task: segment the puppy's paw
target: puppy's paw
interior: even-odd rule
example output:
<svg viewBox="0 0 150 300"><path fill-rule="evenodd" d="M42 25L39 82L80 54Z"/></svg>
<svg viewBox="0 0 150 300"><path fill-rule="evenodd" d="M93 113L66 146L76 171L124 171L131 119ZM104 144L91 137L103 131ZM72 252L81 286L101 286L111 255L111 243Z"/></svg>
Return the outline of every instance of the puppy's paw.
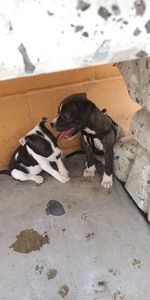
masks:
<svg viewBox="0 0 150 300"><path fill-rule="evenodd" d="M102 187L106 189L111 189L113 185L113 181L112 174L109 176L104 172L101 184Z"/></svg>
<svg viewBox="0 0 150 300"><path fill-rule="evenodd" d="M42 184L44 180L45 179L41 176L34 176L33 179L37 184Z"/></svg>
<svg viewBox="0 0 150 300"><path fill-rule="evenodd" d="M65 167L60 170L60 174L68 177L69 173L67 169Z"/></svg>
<svg viewBox="0 0 150 300"><path fill-rule="evenodd" d="M93 166L89 167L90 168L87 167L84 171L83 176L86 177L94 177L96 169L94 164Z"/></svg>
<svg viewBox="0 0 150 300"><path fill-rule="evenodd" d="M68 175L67 176L65 175L60 174L57 179L58 179L58 181L62 182L60 183L65 183L69 181L70 179Z"/></svg>

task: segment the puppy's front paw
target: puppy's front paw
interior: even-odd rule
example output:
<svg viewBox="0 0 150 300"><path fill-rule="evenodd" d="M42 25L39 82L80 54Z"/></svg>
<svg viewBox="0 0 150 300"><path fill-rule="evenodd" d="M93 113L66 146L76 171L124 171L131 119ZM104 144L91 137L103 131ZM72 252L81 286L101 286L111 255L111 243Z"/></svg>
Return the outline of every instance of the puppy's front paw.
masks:
<svg viewBox="0 0 150 300"><path fill-rule="evenodd" d="M44 180L45 179L41 176L34 176L33 180L38 184L42 184Z"/></svg>
<svg viewBox="0 0 150 300"><path fill-rule="evenodd" d="M112 174L109 176L104 172L102 180L101 185L103 188L108 189L112 188L113 184L113 181Z"/></svg>
<svg viewBox="0 0 150 300"><path fill-rule="evenodd" d="M69 181L70 179L68 175L64 175L60 174L58 178L59 181L63 183L65 183Z"/></svg>
<svg viewBox="0 0 150 300"><path fill-rule="evenodd" d="M87 167L84 171L83 176L86 177L94 177L96 169L94 164L93 166L89 167L90 168Z"/></svg>
<svg viewBox="0 0 150 300"><path fill-rule="evenodd" d="M65 167L60 170L61 175L67 176L68 178L69 173L67 169Z"/></svg>

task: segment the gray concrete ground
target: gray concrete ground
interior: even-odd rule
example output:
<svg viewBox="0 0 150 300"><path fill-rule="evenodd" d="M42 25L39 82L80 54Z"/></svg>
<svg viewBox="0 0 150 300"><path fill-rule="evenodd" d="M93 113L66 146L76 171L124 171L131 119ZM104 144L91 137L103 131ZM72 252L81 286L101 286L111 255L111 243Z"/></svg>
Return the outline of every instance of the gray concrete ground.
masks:
<svg viewBox="0 0 150 300"><path fill-rule="evenodd" d="M122 299L129 300L150 300L150 286L149 282L150 272L150 228L119 182L116 179L112 193L108 193L100 188L98 175L90 180L82 178L83 162L83 156L78 156L67 159L67 165L72 174L72 180L66 184L61 184L51 177L45 174L45 181L41 187L32 182L18 182L4 175L0 177L0 300L7 300L118 300ZM49 244L45 243L40 249L26 254L14 251L10 246L16 241L16 236L24 229L32 229L40 234L47 233L49 240ZM61 216L46 215L45 209L49 200L58 200L64 207L66 213ZM28 246L33 242L29 239Z"/></svg>

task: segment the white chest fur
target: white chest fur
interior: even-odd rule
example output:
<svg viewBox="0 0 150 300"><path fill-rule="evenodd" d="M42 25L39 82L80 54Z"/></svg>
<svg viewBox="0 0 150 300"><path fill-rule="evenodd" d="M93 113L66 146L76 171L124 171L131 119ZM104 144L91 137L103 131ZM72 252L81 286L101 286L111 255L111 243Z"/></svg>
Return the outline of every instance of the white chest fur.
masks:
<svg viewBox="0 0 150 300"><path fill-rule="evenodd" d="M36 175L40 173L42 169L41 168L39 165L34 165L36 166L28 166L30 167L25 166L25 167L28 171L30 175Z"/></svg>
<svg viewBox="0 0 150 300"><path fill-rule="evenodd" d="M103 150L103 145L99 139L95 138L94 140L94 144L97 149L99 150Z"/></svg>
<svg viewBox="0 0 150 300"><path fill-rule="evenodd" d="M94 138L94 146L99 150L103 150L103 145L99 139L98 138ZM93 135L97 133L96 132L88 128L85 128L84 131L88 133L93 134ZM84 139L87 143L87 139L86 136L84 136Z"/></svg>

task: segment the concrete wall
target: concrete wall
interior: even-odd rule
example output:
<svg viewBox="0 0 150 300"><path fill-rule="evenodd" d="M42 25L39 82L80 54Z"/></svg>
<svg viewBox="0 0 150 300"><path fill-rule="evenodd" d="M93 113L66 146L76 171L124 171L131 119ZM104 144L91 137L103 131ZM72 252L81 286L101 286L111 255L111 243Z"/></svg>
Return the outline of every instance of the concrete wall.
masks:
<svg viewBox="0 0 150 300"><path fill-rule="evenodd" d="M52 1L40 0L0 0L0 79L7 79L25 76L29 74L36 75L44 73L42 72L50 73L62 70L70 70L87 66L125 61L146 56L150 56L150 26L149 24L150 0L99 0L83 0L73 0L69 1L63 0Z"/></svg>
<svg viewBox="0 0 150 300"><path fill-rule="evenodd" d="M57 114L57 107L62 98L70 94L80 92L87 92L89 98L101 108L106 107L113 118L122 125L125 130L128 131L131 118L135 111L139 108L138 104L132 102L129 97L123 80L117 68L111 65L107 65L103 66L93 67L57 73L48 74L31 77L10 80L4 81L0 81L0 118L1 122L0 135L0 169L6 168L12 153L15 149L17 147L19 138L24 135L44 116L51 119ZM62 141L61 146L66 153L79 148L79 137L71 141Z"/></svg>

